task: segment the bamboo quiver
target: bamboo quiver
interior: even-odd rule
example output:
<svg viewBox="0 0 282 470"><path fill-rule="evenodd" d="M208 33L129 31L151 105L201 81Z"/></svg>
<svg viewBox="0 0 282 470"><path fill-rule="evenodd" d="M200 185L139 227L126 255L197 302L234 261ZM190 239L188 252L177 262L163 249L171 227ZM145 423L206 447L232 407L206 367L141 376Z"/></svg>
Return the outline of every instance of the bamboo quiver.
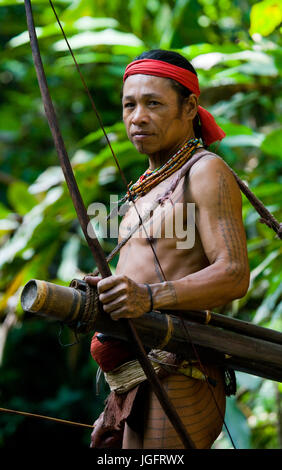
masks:
<svg viewBox="0 0 282 470"><path fill-rule="evenodd" d="M161 311L152 311L132 320L143 343L149 349L161 349L179 354L188 359L195 358L195 350L192 343L196 346L198 354L203 362L210 362L244 372L277 381L282 381L282 333L218 314L210 313L209 323L205 324L206 312L200 311L185 311L181 312ZM98 300L96 289L88 286L84 281L73 280L69 288L38 280L31 280L24 287L21 298L21 303L23 310L35 314L43 315L53 319L59 320L78 332L84 333L99 331L107 337L128 341L128 331L124 320L113 321L108 313L104 312Z"/></svg>

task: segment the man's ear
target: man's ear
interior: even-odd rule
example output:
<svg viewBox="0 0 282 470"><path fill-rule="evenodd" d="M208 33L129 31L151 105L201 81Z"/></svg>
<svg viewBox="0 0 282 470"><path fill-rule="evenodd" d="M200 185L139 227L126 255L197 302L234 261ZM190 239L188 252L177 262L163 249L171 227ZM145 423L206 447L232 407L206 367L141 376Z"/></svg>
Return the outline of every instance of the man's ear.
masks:
<svg viewBox="0 0 282 470"><path fill-rule="evenodd" d="M195 117L197 113L198 109L198 98L195 94L191 94L188 98L186 98L184 105L184 111L187 118L193 120Z"/></svg>

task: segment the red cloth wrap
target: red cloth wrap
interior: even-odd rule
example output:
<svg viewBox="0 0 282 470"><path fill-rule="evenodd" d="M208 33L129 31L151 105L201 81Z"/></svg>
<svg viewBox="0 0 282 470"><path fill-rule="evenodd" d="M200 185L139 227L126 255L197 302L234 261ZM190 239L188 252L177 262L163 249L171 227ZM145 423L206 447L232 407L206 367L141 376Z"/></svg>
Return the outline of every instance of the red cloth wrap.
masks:
<svg viewBox="0 0 282 470"><path fill-rule="evenodd" d="M101 343L97 337L98 333L97 331L92 338L90 351L93 358L104 372L108 372L114 369L123 363L134 359L134 355L126 343L118 340L108 340L104 343Z"/></svg>
<svg viewBox="0 0 282 470"><path fill-rule="evenodd" d="M141 74L150 75L173 79L184 86L197 96L200 96L200 90L197 75L190 71L185 69L163 61L152 59L142 59L131 62L126 68L123 79L124 82L127 77L136 74ZM226 134L216 123L213 116L205 109L200 106L198 108L198 113L202 128L202 136L205 144L208 145L218 140L222 140Z"/></svg>

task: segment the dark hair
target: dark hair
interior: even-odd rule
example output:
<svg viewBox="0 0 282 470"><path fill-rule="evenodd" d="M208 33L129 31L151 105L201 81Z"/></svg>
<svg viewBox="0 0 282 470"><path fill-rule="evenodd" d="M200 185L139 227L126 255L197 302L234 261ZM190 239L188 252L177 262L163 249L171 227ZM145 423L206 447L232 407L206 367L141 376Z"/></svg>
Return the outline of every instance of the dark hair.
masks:
<svg viewBox="0 0 282 470"><path fill-rule="evenodd" d="M197 76L196 71L191 63L187 59L177 52L158 49L146 51L139 55L133 60L149 59L160 60L185 69L193 73ZM188 89L182 85L180 85L184 88L189 91Z"/></svg>
<svg viewBox="0 0 282 470"><path fill-rule="evenodd" d="M153 49L155 50L146 51L139 55L133 60L149 59L160 60L185 69L193 73L197 76L196 71L191 63L187 59L177 52L158 49ZM183 101L190 96L192 92L187 88L178 82L170 78L167 79L170 81L172 87L178 95L179 101L179 106L182 106ZM198 113L193 122L194 130L196 138L201 138L201 128L199 120Z"/></svg>

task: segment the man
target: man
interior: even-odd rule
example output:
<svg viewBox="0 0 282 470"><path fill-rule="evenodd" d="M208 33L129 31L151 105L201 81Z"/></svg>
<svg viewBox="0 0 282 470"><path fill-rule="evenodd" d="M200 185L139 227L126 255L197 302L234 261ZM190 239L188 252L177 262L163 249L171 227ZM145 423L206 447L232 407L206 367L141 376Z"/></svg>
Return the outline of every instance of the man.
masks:
<svg viewBox="0 0 282 470"><path fill-rule="evenodd" d="M188 61L180 55L172 52L157 50L144 53L128 66L125 73L122 99L124 123L130 140L139 152L148 156L149 168L129 190L130 205L120 225L121 238L138 223L139 214L145 221L122 248L115 275L102 280L95 277L86 277L87 283L98 286L99 298L105 311L115 320L123 318L136 318L151 310L182 310L185 317L185 310L209 310L226 304L234 299L244 296L248 288L249 274L245 234L242 221L240 191L232 174L221 158L205 150L203 146L223 138L224 134L207 111L198 106L199 89L196 72ZM181 441L148 385L144 382L119 396L115 391L111 393L106 409L95 423L95 428L92 434L92 447L109 447L119 445L122 431L122 448L182 448ZM221 431L225 409L225 391L222 371L207 361L205 368L198 362L195 369L213 379L213 385L191 373L190 377L181 373L180 362L175 361L173 372L162 375L162 383L194 443L196 448L210 448ZM124 363L130 368L132 353L122 344L109 341L101 344L96 334L92 342L92 354L109 376ZM183 220L183 227L191 228L191 217L188 208L195 208L195 232L189 243L187 232L179 234L179 220ZM203 152L202 156L192 167L188 175L180 177L183 166L193 156ZM114 361L118 350L122 351L118 363L108 364L106 358ZM149 206L155 208L150 218L146 217Z"/></svg>

